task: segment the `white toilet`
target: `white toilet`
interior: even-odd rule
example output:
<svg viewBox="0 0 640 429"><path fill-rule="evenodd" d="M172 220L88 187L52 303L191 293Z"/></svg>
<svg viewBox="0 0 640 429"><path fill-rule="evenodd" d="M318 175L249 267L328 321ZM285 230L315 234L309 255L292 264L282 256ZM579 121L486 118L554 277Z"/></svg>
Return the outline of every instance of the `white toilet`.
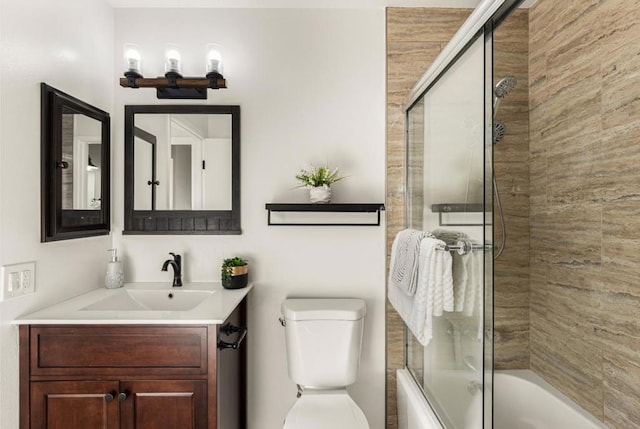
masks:
<svg viewBox="0 0 640 429"><path fill-rule="evenodd" d="M289 378L298 385L302 393L287 415L283 429L370 429L365 415L348 394L346 387L356 381L358 371L364 319L366 309L364 301L359 299L288 299L283 301L281 309L283 317L282 322L285 327L285 335Z"/></svg>

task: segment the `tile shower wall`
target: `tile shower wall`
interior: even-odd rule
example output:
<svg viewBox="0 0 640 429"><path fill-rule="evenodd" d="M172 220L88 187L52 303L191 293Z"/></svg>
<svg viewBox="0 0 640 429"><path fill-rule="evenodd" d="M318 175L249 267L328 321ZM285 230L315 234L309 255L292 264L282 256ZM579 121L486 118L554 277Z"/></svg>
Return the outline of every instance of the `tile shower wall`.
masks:
<svg viewBox="0 0 640 429"><path fill-rule="evenodd" d="M506 126L506 133L503 139L494 146L494 167L507 230L507 239L504 253L494 262L494 327L495 331L494 364L495 369L520 369L529 368L529 176L528 71L528 9L521 9L514 12L494 31L493 48L494 85L509 74L519 80L516 86L500 103L496 118ZM494 233L496 244L501 241L501 230L497 207L494 207Z"/></svg>
<svg viewBox="0 0 640 429"><path fill-rule="evenodd" d="M424 73L470 13L470 9L404 8L387 8L387 15L387 185L386 207L387 211L387 268L391 245L396 234L403 228L404 210L403 186L405 153L404 148L404 119L402 109L402 102L416 82ZM386 319L387 353L387 429L397 429L396 394L395 371L403 366L403 322L393 308L387 303ZM421 174L420 169L415 169L416 174Z"/></svg>
<svg viewBox="0 0 640 429"><path fill-rule="evenodd" d="M530 252L531 278L530 344L532 369L611 428L640 428L640 278L640 199L638 190L640 155L640 10L637 0L589 0L565 2L539 0L530 11L530 133L531 185L530 214L531 248Z"/></svg>

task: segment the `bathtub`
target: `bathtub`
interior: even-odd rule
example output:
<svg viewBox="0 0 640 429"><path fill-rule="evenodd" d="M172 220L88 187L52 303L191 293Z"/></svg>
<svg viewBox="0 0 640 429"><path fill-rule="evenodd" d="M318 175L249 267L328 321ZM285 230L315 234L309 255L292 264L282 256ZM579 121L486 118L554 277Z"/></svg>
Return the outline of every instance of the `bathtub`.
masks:
<svg viewBox="0 0 640 429"><path fill-rule="evenodd" d="M570 428L591 429L607 429L605 425L577 405L531 370L507 370L494 372L494 399L493 403L494 415L494 429L566 429Z"/></svg>
<svg viewBox="0 0 640 429"><path fill-rule="evenodd" d="M444 429L435 416L427 402L420 388L415 382L407 369L401 369L396 372L397 392L398 429Z"/></svg>
<svg viewBox="0 0 640 429"><path fill-rule="evenodd" d="M493 392L493 429L608 429L605 425L593 417L540 377L530 370L494 371ZM406 369L397 370L397 391L398 429L445 429L426 400L423 392ZM466 391L466 383L464 392L458 389L456 379L449 377L452 382L449 390L440 390L446 397L448 392L458 391L456 398L445 398L461 404L467 411L465 420L451 418L451 429L462 429L482 427L482 416L479 410L480 404L474 404L466 401L481 400L481 395L469 395ZM469 410L475 413L469 416ZM460 378L461 382L466 380Z"/></svg>
<svg viewBox="0 0 640 429"><path fill-rule="evenodd" d="M438 418L425 397L429 397L435 402L436 396L430 391L423 392L406 368L397 372L398 429L483 429L482 396L480 392L471 393L468 388L470 382L478 380L473 372L456 370L441 370L429 376L429 384L438 394L437 399L441 405L435 407L441 410Z"/></svg>

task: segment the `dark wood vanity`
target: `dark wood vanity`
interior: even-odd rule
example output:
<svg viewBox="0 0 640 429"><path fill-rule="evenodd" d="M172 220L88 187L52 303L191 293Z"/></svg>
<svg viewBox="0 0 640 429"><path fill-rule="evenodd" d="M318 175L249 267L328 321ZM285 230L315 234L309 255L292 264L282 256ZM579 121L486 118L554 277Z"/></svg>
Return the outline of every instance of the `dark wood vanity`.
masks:
<svg viewBox="0 0 640 429"><path fill-rule="evenodd" d="M245 338L246 332L246 301L245 297L223 324L215 325L126 325L118 324L20 325L20 429L241 429L246 428L246 370L247 348Z"/></svg>

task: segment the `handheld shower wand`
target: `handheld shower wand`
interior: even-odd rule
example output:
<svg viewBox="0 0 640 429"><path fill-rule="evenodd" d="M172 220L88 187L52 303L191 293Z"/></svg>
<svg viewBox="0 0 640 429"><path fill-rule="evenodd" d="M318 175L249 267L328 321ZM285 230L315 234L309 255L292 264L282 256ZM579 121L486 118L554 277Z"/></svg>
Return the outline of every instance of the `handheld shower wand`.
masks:
<svg viewBox="0 0 640 429"><path fill-rule="evenodd" d="M514 89L517 83L517 79L513 76L509 75L499 81L496 85L494 91L493 114L493 118L495 119L497 111L500 101Z"/></svg>
<svg viewBox="0 0 640 429"><path fill-rule="evenodd" d="M493 116L494 123L493 130L493 144L495 145L503 139L506 133L506 126L501 122L495 120L500 101L514 89L517 83L517 79L513 76L509 75L499 81L494 89ZM507 233L501 201L494 170L492 176L493 186L501 225L502 235L501 243L493 258L496 259L503 253L506 243Z"/></svg>

